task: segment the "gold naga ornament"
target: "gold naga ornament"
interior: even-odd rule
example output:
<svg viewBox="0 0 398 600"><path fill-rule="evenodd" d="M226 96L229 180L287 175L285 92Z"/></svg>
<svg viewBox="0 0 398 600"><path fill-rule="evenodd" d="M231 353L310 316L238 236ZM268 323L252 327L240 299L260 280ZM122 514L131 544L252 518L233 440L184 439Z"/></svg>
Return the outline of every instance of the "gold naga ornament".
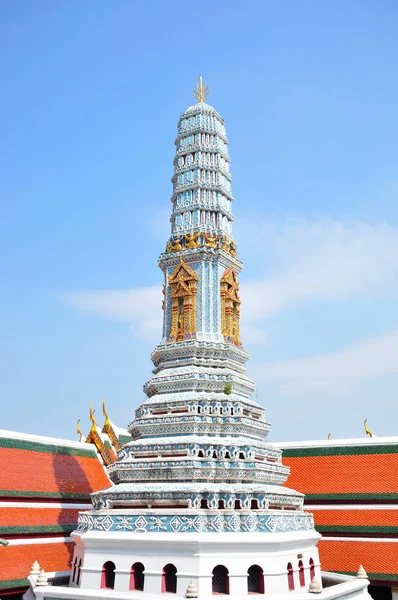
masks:
<svg viewBox="0 0 398 600"><path fill-rule="evenodd" d="M368 429L367 424L367 419L365 419L364 424L364 429L367 436L368 434L371 439L373 437L373 433Z"/></svg>
<svg viewBox="0 0 398 600"><path fill-rule="evenodd" d="M110 450L106 447L99 434L97 430L97 426L94 415L96 411L92 409L94 405L93 403L90 407L90 414L91 428L89 433L86 439L86 443L93 443L100 454L103 460L105 465L109 465L115 462L115 458Z"/></svg>
<svg viewBox="0 0 398 600"><path fill-rule="evenodd" d="M239 282L236 274L232 266L227 268L222 277L220 283L221 305L221 322L222 334L227 342L232 343L241 347L240 332L240 306L241 302L239 294Z"/></svg>
<svg viewBox="0 0 398 600"><path fill-rule="evenodd" d="M106 399L105 397L102 404L103 414L105 417L105 421L104 425L102 429L102 433L106 433L111 441L112 445L117 452L121 448L121 444L118 437L115 432L111 423L105 407Z"/></svg>
<svg viewBox="0 0 398 600"><path fill-rule="evenodd" d="M197 328L196 319L196 303L198 276L180 257L180 262L172 274L168 279L168 283L171 289L171 324L170 331L167 342L173 342L196 338L196 332Z"/></svg>
<svg viewBox="0 0 398 600"><path fill-rule="evenodd" d="M81 443L84 436L81 430L80 425L80 420L79 418L76 424L76 430L80 437L79 440Z"/></svg>

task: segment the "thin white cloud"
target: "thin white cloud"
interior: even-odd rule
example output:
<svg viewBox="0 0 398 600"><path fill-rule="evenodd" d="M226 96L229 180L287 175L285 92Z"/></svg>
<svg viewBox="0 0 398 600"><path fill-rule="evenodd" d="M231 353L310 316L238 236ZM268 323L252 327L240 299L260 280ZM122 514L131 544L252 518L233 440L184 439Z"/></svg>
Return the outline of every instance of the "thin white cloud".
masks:
<svg viewBox="0 0 398 600"><path fill-rule="evenodd" d="M161 302L162 297L160 285L129 290L72 291L59 293L59 296L64 303L77 310L96 316L129 322L132 333L138 337L152 340L161 337L162 318L161 317Z"/></svg>
<svg viewBox="0 0 398 600"><path fill-rule="evenodd" d="M386 224L372 225L354 221L346 222L323 218L316 221L302 220L294 221L284 221L278 224L266 223L259 225L245 224L243 230L245 237L245 246L254 251L258 265L265 263L267 271L253 281L245 282L242 286L243 315L247 320L269 317L297 305L316 300L333 299L340 299L372 290L383 291L398 284L398 228Z"/></svg>
<svg viewBox="0 0 398 600"><path fill-rule="evenodd" d="M243 221L237 232L237 237L256 262L257 277L241 284L242 306L242 338L247 342L263 346L267 338L267 319L299 305L311 302L345 298L370 292L384 294L398 287L398 228L385 224L372 225L356 221L339 221L324 217L316 220L293 219L289 218L274 222L261 217L255 224ZM61 299L71 307L94 315L128 321L135 335L153 340L160 336L161 326L161 298L160 285L126 290L78 291L61 293ZM163 223L163 216L157 223Z"/></svg>
<svg viewBox="0 0 398 600"><path fill-rule="evenodd" d="M260 384L267 384L275 386L278 395L317 395L326 392L335 394L345 388L351 390L358 382L362 383L372 379L398 374L398 327L384 335L367 339L345 347L336 352L297 359L270 362L265 364L251 366L250 372Z"/></svg>

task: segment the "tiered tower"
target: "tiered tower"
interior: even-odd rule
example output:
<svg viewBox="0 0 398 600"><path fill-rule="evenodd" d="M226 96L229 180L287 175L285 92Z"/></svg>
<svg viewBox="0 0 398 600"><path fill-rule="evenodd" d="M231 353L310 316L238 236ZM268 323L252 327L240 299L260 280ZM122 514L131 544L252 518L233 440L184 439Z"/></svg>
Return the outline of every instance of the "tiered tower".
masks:
<svg viewBox="0 0 398 600"><path fill-rule="evenodd" d="M265 441L270 428L263 408L251 399L255 386L246 374L247 352L242 348L240 336L240 301L238 275L242 267L232 231L232 197L229 153L224 121L214 108L205 103L206 88L201 79L196 90L197 103L186 110L179 119L174 166L171 224L171 236L158 263L164 274L163 301L164 318L162 342L152 351L153 375L144 387L148 399L137 409L129 430L133 439L117 452L117 461L107 469L113 486L92 495L93 511L80 514L78 531L74 535L76 543L71 584L87 589L110 587L120 591L139 589L149 593L174 592L182 596L192 578L201 596L219 592L242 596L252 591L282 594L309 581L320 568L316 544L320 536L314 531L312 516L302 511L303 495L283 486L290 470L281 463L281 451Z"/></svg>

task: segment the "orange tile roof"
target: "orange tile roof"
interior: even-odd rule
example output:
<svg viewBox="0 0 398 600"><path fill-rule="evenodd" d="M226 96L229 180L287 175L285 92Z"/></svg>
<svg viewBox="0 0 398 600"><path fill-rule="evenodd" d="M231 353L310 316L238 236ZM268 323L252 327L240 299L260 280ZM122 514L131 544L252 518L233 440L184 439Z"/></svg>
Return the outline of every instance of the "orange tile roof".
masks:
<svg viewBox="0 0 398 600"><path fill-rule="evenodd" d="M340 497L355 498L360 496L369 497L384 497L393 496L398 498L398 454L387 453L340 455L291 456L285 451L283 455L283 463L291 468L291 473L287 481L287 486L306 494L307 499Z"/></svg>
<svg viewBox="0 0 398 600"><path fill-rule="evenodd" d="M361 563L371 579L375 579L398 580L398 544L395 542L376 542L373 538L365 542L353 540L348 541L344 540L340 541L333 541L321 540L318 545L320 556L322 569L328 571L333 571L356 574Z"/></svg>
<svg viewBox="0 0 398 600"><path fill-rule="evenodd" d="M398 529L398 505L396 510L351 510L347 509L333 510L312 510L309 512L313 513L315 522L317 528L319 527L321 531L326 531L321 527L330 527L330 531L339 531L339 528L348 528L353 527L364 531L368 528L373 528L382 530L382 528L387 527L391 529L393 527Z"/></svg>
<svg viewBox="0 0 398 600"><path fill-rule="evenodd" d="M79 509L47 508L16 508L12 507L0 508L0 535L16 533L63 531L71 531L77 527ZM88 510L91 507L87 506Z"/></svg>
<svg viewBox="0 0 398 600"><path fill-rule="evenodd" d="M74 547L74 542L68 542L60 541L59 543L43 544L11 545L1 548L0 573L0 589L12 588L13 587L27 585L27 578L30 572L32 564L37 560L42 568L47 572L62 571L69 571Z"/></svg>
<svg viewBox="0 0 398 600"><path fill-rule="evenodd" d="M31 444L27 442L24 447L8 447L0 446L0 463L3 467L0 471L0 496L23 496L40 497L45 496L57 498L87 498L90 493L109 486L109 480L96 454L92 450L76 452L60 447L47 447L35 449L36 444Z"/></svg>

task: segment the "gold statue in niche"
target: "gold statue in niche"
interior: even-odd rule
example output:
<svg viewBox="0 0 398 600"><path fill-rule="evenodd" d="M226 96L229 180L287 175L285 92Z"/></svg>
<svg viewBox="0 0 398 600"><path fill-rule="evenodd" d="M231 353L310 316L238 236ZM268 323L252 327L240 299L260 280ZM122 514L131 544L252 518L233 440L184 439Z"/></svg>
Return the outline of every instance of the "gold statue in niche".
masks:
<svg viewBox="0 0 398 600"><path fill-rule="evenodd" d="M220 282L221 306L221 323L222 333L226 342L232 343L238 346L241 346L240 335L240 306L241 302L239 294L239 282L232 266L224 272Z"/></svg>
<svg viewBox="0 0 398 600"><path fill-rule="evenodd" d="M222 238L221 247L224 251L229 252L230 248L230 241L228 236L227 235L223 235Z"/></svg>
<svg viewBox="0 0 398 600"><path fill-rule="evenodd" d="M185 248L195 248L199 246L200 245L200 241L196 242L197 238L201 235L200 231L195 234L194 234L192 230L190 234L185 234L184 237L186 241Z"/></svg>
<svg viewBox="0 0 398 600"><path fill-rule="evenodd" d="M196 332L197 328L196 319L196 300L198 275L181 259L173 273L168 279L168 283L171 289L171 323L169 335L167 339L168 342L177 342L196 338Z"/></svg>
<svg viewBox="0 0 398 600"><path fill-rule="evenodd" d="M166 250L167 253L176 252L176 251L180 251L183 249L182 246L181 241L182 243L182 237L178 236L175 238L171 237L167 243Z"/></svg>
<svg viewBox="0 0 398 600"><path fill-rule="evenodd" d="M204 236L206 241L204 245L207 247L216 248L217 246L217 235L213 236L210 236L205 233Z"/></svg>

